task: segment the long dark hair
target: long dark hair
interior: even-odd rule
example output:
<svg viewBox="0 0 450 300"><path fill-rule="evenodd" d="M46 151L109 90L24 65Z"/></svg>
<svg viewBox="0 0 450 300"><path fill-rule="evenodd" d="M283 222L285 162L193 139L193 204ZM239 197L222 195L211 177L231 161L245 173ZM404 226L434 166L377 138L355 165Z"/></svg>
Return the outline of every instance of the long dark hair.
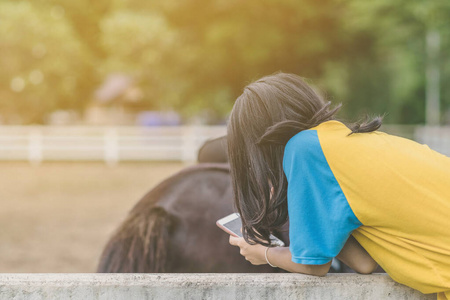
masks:
<svg viewBox="0 0 450 300"><path fill-rule="evenodd" d="M301 77L291 74L280 73L264 77L246 86L241 96L237 98L230 116L227 130L228 138L228 154L230 163L235 205L242 218L244 239L250 243L258 243L269 246L269 236L272 231L279 229L288 219L287 204L287 181L284 174L282 165L284 148L289 139L301 131L309 129L332 119L341 106L331 107L331 103L327 102L306 83ZM377 117L370 121L356 123L349 127L353 133L370 132L378 129L381 125L382 117Z"/></svg>

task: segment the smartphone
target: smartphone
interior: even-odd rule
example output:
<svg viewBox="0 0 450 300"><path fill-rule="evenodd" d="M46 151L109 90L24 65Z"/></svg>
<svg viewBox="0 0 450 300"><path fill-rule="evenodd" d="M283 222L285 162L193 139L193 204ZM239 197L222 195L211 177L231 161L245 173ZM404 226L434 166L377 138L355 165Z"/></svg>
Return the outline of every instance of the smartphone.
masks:
<svg viewBox="0 0 450 300"><path fill-rule="evenodd" d="M220 219L216 222L217 226L229 234L236 237L242 237L241 228L242 228L242 224L240 216L238 213L233 213L221 219ZM270 240L272 245L277 246L284 247L285 245L283 241L276 237L271 234L270 236Z"/></svg>

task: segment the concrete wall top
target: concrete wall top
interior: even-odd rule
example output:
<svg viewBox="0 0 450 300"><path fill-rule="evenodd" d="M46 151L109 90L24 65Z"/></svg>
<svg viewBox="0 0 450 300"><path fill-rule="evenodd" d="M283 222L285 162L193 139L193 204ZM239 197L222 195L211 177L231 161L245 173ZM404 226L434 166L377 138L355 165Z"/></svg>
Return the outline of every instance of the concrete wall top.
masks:
<svg viewBox="0 0 450 300"><path fill-rule="evenodd" d="M98 299L113 300L124 299L128 300L137 299L262 299L373 299L436 299L436 294L426 295L395 282L385 274L360 275L354 274L330 274L324 277L317 277L298 274L0 274L0 299L56 299Z"/></svg>

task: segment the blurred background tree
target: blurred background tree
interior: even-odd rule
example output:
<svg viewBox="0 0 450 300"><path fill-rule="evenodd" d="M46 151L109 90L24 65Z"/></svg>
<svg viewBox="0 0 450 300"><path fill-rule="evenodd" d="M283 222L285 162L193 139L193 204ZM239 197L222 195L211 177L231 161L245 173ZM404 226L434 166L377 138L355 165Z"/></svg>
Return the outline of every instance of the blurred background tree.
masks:
<svg viewBox="0 0 450 300"><path fill-rule="evenodd" d="M0 112L5 122L18 123L42 123L47 113L57 109L82 108L79 103L86 97L86 91L88 87L84 87L82 79L84 73L89 73L92 69L88 67L88 54L84 49L85 45L76 35L71 25L64 16L64 11L58 7L45 8L25 1L1 1L0 6L0 64L2 71L0 75Z"/></svg>
<svg viewBox="0 0 450 300"><path fill-rule="evenodd" d="M445 84L450 78L450 64L446 54L449 48L450 2L441 0L418 1L392 0L359 1L355 0L273 0L263 1L213 0L209 1L191 0L180 1L104 0L95 1L43 0L1 0L0 5L0 66L3 71L0 75L0 112L4 123L45 123L48 115L55 110L75 110L81 115L94 98L95 91L110 73L120 73L129 75L142 92L139 110L177 110L188 122L195 116L203 116L203 121L212 124L223 122L236 98L247 83L262 76L279 71L296 73L307 78L335 102L344 102L342 117L354 120L362 113L379 114L387 112L386 122L413 124L425 122L425 105L427 81L426 71L430 61L434 61L440 75L440 122L449 122L450 93ZM426 36L431 31L437 33L440 41L439 52L430 60L427 50Z"/></svg>
<svg viewBox="0 0 450 300"><path fill-rule="evenodd" d="M448 123L449 92L445 85L449 79L448 64L449 60L445 55L449 46L450 2L438 0L427 1L381 0L367 2L352 0L348 0L347 29L355 29L359 32L366 32L372 35L377 44L374 48L378 51L375 68L384 69L387 82L386 86L378 88L379 96L386 96L387 120L400 123L420 123L439 124L441 117L444 122ZM367 84L366 78L370 72L366 71L356 77ZM383 95L383 90L389 93ZM351 107L357 108L356 104Z"/></svg>

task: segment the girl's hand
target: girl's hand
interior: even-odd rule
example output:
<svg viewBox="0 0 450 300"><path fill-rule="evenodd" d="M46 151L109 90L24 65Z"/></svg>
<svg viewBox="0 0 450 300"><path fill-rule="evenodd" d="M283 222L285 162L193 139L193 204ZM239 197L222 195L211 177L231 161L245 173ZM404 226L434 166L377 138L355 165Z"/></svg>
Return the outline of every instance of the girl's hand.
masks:
<svg viewBox="0 0 450 300"><path fill-rule="evenodd" d="M321 276L325 276L329 270L332 261L322 265L309 265L299 264L292 262L292 256L289 247L271 247L268 255L268 259L272 264L289 272L301 273L310 275ZM254 265L258 265L267 264L265 257L265 253L266 247L259 244L251 245L246 242L243 237L238 237L230 236L229 241L231 245L240 247L240 254L244 256L246 260L251 262Z"/></svg>
<svg viewBox="0 0 450 300"><path fill-rule="evenodd" d="M240 237L238 237L230 236L229 241L231 245L236 246L240 248L240 254L245 257L246 260L250 262L254 265L258 265L267 264L266 260L265 259L265 249L266 247L259 244L251 245L246 242L244 238Z"/></svg>

